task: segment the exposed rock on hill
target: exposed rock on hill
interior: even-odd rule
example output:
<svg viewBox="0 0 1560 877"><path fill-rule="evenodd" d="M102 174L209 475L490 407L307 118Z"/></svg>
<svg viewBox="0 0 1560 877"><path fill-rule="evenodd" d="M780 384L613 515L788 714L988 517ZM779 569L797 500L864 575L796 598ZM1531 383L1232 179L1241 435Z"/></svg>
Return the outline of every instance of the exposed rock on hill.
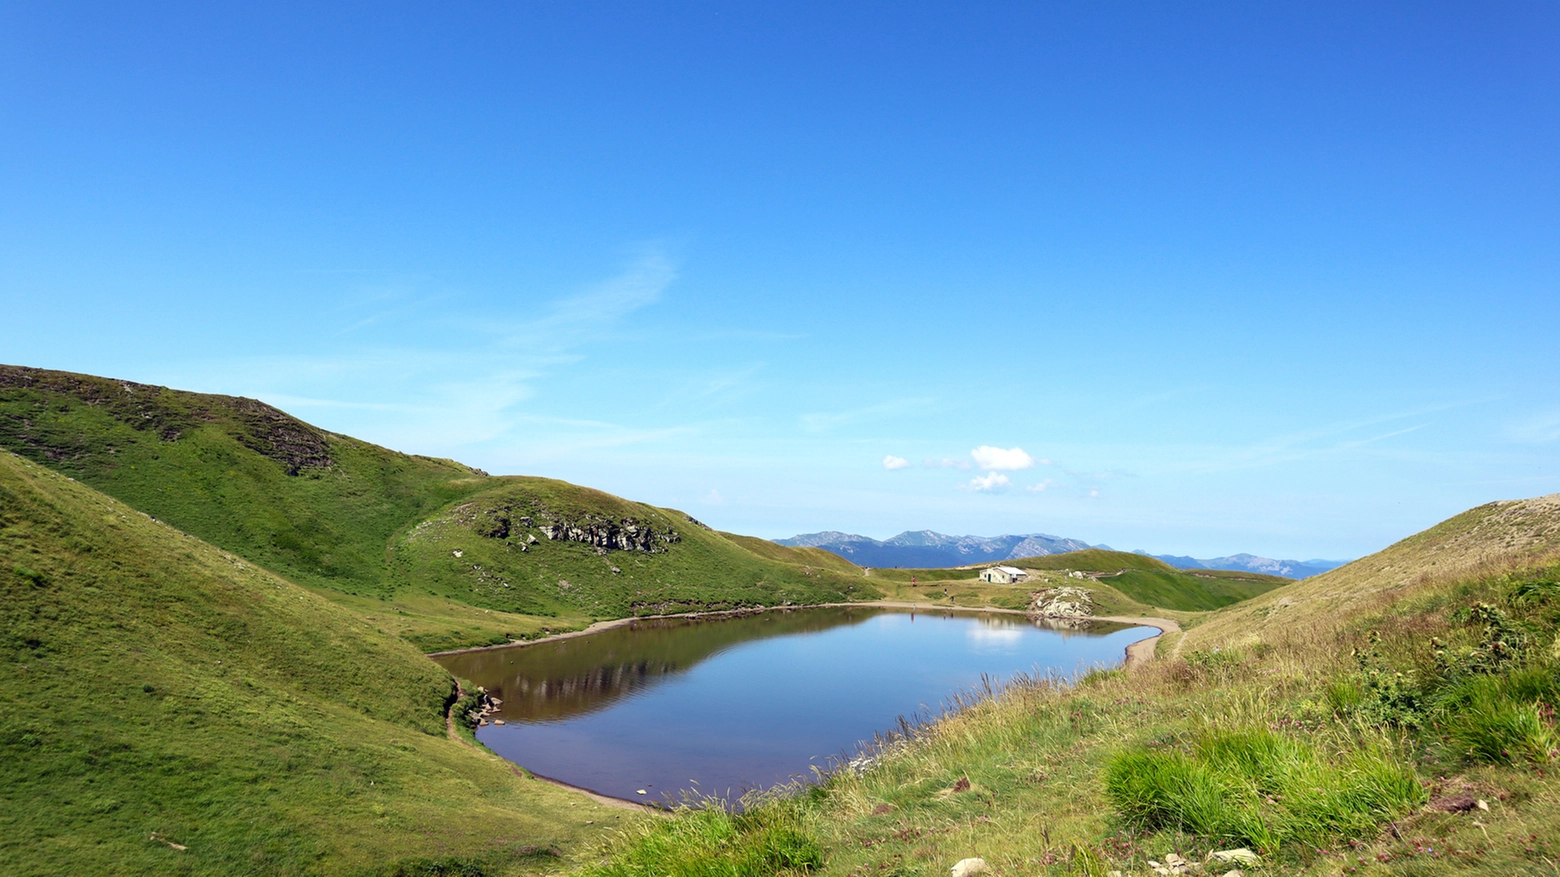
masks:
<svg viewBox="0 0 1560 877"><path fill-rule="evenodd" d="M666 550L665 545L681 542L681 538L672 528L657 532L651 525L628 518L617 521L603 518L575 523L566 521L544 524L540 529L551 540L582 542L604 549L632 550L660 553Z"/></svg>
<svg viewBox="0 0 1560 877"><path fill-rule="evenodd" d="M1064 586L1033 593L1028 611L1030 616L1052 619L1082 619L1093 616L1093 599L1088 589Z"/></svg>
<svg viewBox="0 0 1560 877"><path fill-rule="evenodd" d="M670 526L657 530L653 524L630 516L615 517L584 512L572 520L532 499L529 503L502 503L480 511L469 509L473 527L480 536L502 540L520 535L523 530L534 529L553 541L577 542L591 545L603 553L610 550L639 551L655 554L666 552L666 546L682 542L681 536ZM526 534L525 544L534 544L538 541L533 534Z"/></svg>
<svg viewBox="0 0 1560 877"><path fill-rule="evenodd" d="M56 371L14 366L0 366L0 441L14 451L42 463L85 462L88 457L114 453L112 445L103 447L89 439L80 429L68 428L66 417L74 404L94 409L141 433L151 433L164 442L176 442L193 430L208 424L220 424L242 445L281 464L291 476L307 469L326 469L332 465L328 434L258 400L169 390L161 386Z"/></svg>

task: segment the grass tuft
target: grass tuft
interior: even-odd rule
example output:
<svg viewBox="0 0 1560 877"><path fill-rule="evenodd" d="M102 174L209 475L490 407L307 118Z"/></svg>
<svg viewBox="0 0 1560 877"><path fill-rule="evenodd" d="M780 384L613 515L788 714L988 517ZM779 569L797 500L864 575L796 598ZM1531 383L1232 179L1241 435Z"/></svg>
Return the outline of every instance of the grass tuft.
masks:
<svg viewBox="0 0 1560 877"><path fill-rule="evenodd" d="M1333 835L1357 836L1370 831L1386 819L1422 804L1426 795L1409 770L1382 744L1367 746L1339 765L1326 761L1311 744L1261 728L1239 728L1205 733L1187 750L1145 747L1119 752L1106 762L1105 789L1111 802L1128 822L1147 829L1184 831L1220 843L1245 844L1271 851L1293 842L1316 844Z"/></svg>
<svg viewBox="0 0 1560 877"><path fill-rule="evenodd" d="M824 865L822 845L802 824L797 808L784 800L739 815L728 812L720 802L711 800L698 807L680 807L673 818L640 822L626 829L616 843L615 855L608 861L584 872L588 877L748 877L752 875L799 875L812 873Z"/></svg>

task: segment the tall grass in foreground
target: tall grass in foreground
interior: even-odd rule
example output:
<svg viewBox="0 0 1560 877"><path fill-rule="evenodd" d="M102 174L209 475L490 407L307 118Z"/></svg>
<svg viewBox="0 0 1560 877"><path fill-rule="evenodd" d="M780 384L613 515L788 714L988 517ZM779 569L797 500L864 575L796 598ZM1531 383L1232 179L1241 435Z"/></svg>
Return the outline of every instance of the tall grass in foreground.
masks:
<svg viewBox="0 0 1560 877"><path fill-rule="evenodd" d="M1367 746L1337 765L1324 760L1313 745L1263 728L1253 727L1203 733L1187 750L1143 747L1117 753L1106 762L1105 789L1113 805L1130 822L1149 829L1183 831L1231 844L1273 850L1292 842L1316 843L1331 835L1357 836L1374 831L1381 822L1422 805L1427 797L1410 769L1399 761L1384 744Z"/></svg>
<svg viewBox="0 0 1560 877"><path fill-rule="evenodd" d="M674 818L646 820L630 825L617 840L611 860L584 871L590 877L750 877L754 875L802 875L814 872L824 864L821 844L804 826L794 802L781 800L735 815L715 801L706 802L705 806L680 808Z"/></svg>

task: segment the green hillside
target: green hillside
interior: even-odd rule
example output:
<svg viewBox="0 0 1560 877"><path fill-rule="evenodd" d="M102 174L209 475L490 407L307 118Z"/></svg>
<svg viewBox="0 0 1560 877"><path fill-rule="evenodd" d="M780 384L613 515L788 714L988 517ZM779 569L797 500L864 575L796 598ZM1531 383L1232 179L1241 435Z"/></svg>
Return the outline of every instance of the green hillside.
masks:
<svg viewBox="0 0 1560 877"><path fill-rule="evenodd" d="M1002 562L1007 565L1036 570L1079 570L1104 573L1128 570L1139 570L1153 572L1176 572L1174 568L1155 558L1131 553L1091 548L1077 551L1006 561Z"/></svg>
<svg viewBox="0 0 1560 877"><path fill-rule="evenodd" d="M386 592L384 549L394 532L454 499L481 488L484 476L455 462L406 455L320 430L253 399L193 393L99 377L0 365L0 446L90 485L146 513L306 585L349 594L377 595Z"/></svg>
<svg viewBox="0 0 1560 877"><path fill-rule="evenodd" d="M558 789L513 775L500 760L445 736L444 708L454 689L450 677L404 642L310 592L74 482L6 453L0 453L0 836L0 872L8 874L88 874L385 873L441 860L489 863L491 872L549 863L555 846L570 854L589 833L583 818L611 824L612 813Z"/></svg>
<svg viewBox="0 0 1560 877"><path fill-rule="evenodd" d="M599 617L872 598L878 595L854 568L809 552L716 533L684 515L546 479L491 477L452 461L406 455L318 429L256 400L195 393L70 373L0 365L0 445L340 602L428 649L482 644L582 626ZM549 523L622 534L624 525L653 526L665 538L624 548L547 538L541 527ZM494 526L511 512L516 524L500 536ZM529 512L533 525L516 522Z"/></svg>
<svg viewBox="0 0 1560 877"><path fill-rule="evenodd" d="M980 582L977 575L986 565L946 569L873 569L871 581L888 590L893 599L929 599L947 591L950 601L960 605L991 605L1009 608L1024 608L1032 591L1064 584L1094 589L1100 614L1139 614L1152 611L1200 612L1221 608L1291 584L1291 579L1252 573L1202 570L1182 572L1152 557L1097 549L1086 550L1002 562L1035 573L1030 581L1016 585L993 585ZM1077 570L1087 577L1079 581L1066 575Z"/></svg>
<svg viewBox="0 0 1560 877"><path fill-rule="evenodd" d="M783 548L764 557L747 549L743 539L716 532L683 513L632 502L598 491L550 479L509 477L486 479L487 488L445 507L397 536L390 551L400 594L426 594L493 610L537 616L592 619L874 599L880 594L859 571L812 565L815 558L800 550ZM428 648L456 646L430 633L416 641Z"/></svg>

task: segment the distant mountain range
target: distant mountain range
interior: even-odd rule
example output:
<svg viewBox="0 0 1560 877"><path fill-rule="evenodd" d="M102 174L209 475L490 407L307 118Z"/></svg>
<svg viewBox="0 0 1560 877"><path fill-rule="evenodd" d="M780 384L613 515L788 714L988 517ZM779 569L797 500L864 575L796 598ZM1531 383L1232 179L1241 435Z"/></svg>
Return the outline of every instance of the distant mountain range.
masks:
<svg viewBox="0 0 1560 877"><path fill-rule="evenodd" d="M1007 559L1047 555L1085 549L1092 546L1082 541L1043 534L1007 535L990 538L975 536L950 536L927 530L905 532L882 542L865 536L832 531L801 535L787 539L774 540L779 544L794 547L815 547L825 549L861 566L875 567L940 568L992 562Z"/></svg>
<svg viewBox="0 0 1560 877"><path fill-rule="evenodd" d="M1111 550L1106 544L1092 545L1081 540L1045 534L1013 534L994 537L951 536L928 530L906 532L883 541L833 530L774 540L777 544L794 547L814 547L824 549L864 567L944 568L1055 554L1091 548ZM1304 561L1278 560L1243 553L1221 558L1199 559L1185 556L1155 555L1139 550L1134 553L1151 556L1179 569L1211 569L1244 571L1298 578L1319 574L1348 562L1316 559Z"/></svg>
<svg viewBox="0 0 1560 877"><path fill-rule="evenodd" d="M1347 560L1312 559L1303 561L1291 560L1277 560L1244 553L1212 559L1198 559L1187 556L1153 555L1138 549L1135 553L1153 557L1179 569L1206 569L1246 571L1299 579L1317 575L1346 564Z"/></svg>

